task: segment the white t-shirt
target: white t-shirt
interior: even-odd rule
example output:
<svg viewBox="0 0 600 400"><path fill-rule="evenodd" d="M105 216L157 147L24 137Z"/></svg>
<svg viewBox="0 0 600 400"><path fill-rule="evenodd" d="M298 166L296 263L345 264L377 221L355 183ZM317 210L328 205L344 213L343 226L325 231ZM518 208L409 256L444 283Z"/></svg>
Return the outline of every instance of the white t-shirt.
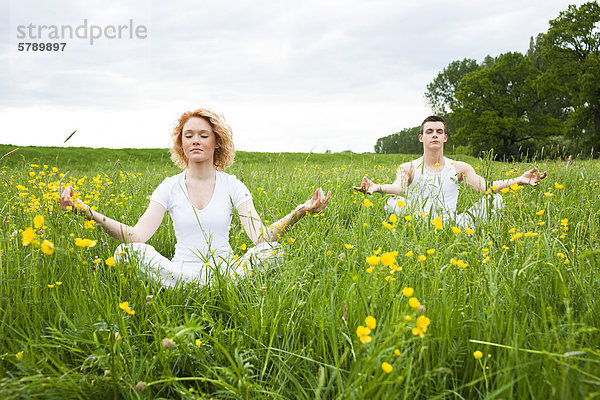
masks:
<svg viewBox="0 0 600 400"><path fill-rule="evenodd" d="M407 187L406 192L410 208L415 211L421 211L426 213L432 217L439 216L443 219L454 219L456 212L459 189L459 185L454 160L444 157L444 168L438 172L433 172L426 169L423 163L423 156L416 160L412 161L414 174L411 184Z"/></svg>
<svg viewBox="0 0 600 400"><path fill-rule="evenodd" d="M162 183L154 190L150 200L161 204L170 214L172 219L177 242L173 262L196 262L205 261L211 250L215 251L215 256L227 257L232 251L229 242L229 231L234 209L238 208L244 202L252 199L251 194L245 185L234 176L220 171L216 171L216 181L212 198L206 207L201 210L196 209L190 201L185 181L185 170L179 174L164 179Z"/></svg>

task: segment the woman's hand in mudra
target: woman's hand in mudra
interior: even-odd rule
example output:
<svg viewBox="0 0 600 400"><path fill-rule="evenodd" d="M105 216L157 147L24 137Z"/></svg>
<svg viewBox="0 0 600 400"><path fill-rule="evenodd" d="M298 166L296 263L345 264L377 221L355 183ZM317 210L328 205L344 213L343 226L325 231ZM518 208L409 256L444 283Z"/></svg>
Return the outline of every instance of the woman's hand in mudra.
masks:
<svg viewBox="0 0 600 400"><path fill-rule="evenodd" d="M74 191L71 186L64 187L60 185L59 194L59 201L60 205L63 210L67 210L69 209L75 213L87 216L89 219L90 213L89 206L86 205L82 200L75 196Z"/></svg>
<svg viewBox="0 0 600 400"><path fill-rule="evenodd" d="M326 197L323 190L319 187L315 192L313 196L304 203L297 207L298 212L299 211L313 213L318 213L324 210L328 204L331 196L331 191L328 191Z"/></svg>

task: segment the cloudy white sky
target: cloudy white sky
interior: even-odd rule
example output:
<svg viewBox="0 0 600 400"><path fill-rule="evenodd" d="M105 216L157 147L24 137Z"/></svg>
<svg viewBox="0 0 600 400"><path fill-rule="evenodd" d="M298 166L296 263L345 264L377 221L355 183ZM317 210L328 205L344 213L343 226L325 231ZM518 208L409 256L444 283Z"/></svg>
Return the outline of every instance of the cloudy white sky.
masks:
<svg viewBox="0 0 600 400"><path fill-rule="evenodd" d="M540 0L378 1L282 1L184 0L180 1L146 0L3 0L0 8L0 144L60 146L70 132L78 130L67 145L98 147L167 147L174 122L183 111L206 106L222 113L233 128L236 148L248 151L372 151L377 138L420 123L431 112L424 98L427 84L452 60L471 58L481 61L488 54L493 56L510 51L527 51L530 37L547 30L549 22L570 4L579 4L583 1ZM41 42L36 38L18 38L18 26L82 26L87 19L87 39L67 38L64 52L18 52L18 42ZM130 39L125 29L122 39L99 38L90 46L90 26L127 25L146 27L148 37Z"/></svg>

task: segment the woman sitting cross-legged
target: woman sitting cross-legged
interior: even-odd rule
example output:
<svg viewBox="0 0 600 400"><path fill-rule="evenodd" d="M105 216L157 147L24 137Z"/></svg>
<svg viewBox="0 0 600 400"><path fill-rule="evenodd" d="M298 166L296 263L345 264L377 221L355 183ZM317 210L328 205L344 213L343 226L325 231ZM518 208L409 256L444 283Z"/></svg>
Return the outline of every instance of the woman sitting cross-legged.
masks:
<svg viewBox="0 0 600 400"><path fill-rule="evenodd" d="M82 214L100 224L107 233L124 243L116 249L115 255L118 260L128 254L138 257L144 266L166 286L173 286L180 282L192 281L206 285L216 270L225 275L243 274L247 269L266 268L282 262L283 254L281 246L275 241L280 234L308 213L322 211L328 204L332 192L325 194L319 187L310 199L276 222L268 226L263 223L255 208L250 192L244 184L234 176L223 172L233 161L235 153L231 129L220 115L204 108L182 114L172 134L171 159L184 171L165 179L153 192L148 207L135 226L131 227L109 218L93 210L76 197L71 187L62 188L59 199L61 207ZM170 212L177 241L174 258L170 260L158 253L151 245L143 244L155 233L162 221L166 210ZM229 232L234 209L236 209L244 230L255 245L241 259L235 260L229 242Z"/></svg>

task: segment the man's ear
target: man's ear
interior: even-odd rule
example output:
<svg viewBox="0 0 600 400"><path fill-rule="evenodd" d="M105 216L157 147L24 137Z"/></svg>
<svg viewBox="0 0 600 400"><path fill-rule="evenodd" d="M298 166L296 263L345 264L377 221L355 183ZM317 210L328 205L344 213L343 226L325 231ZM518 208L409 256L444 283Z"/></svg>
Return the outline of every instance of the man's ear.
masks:
<svg viewBox="0 0 600 400"><path fill-rule="evenodd" d="M445 132L444 135L444 140L442 141L447 142L448 138L448 136Z"/></svg>
<svg viewBox="0 0 600 400"><path fill-rule="evenodd" d="M418 137L419 141L422 142L423 142L422 135L423 134L419 134Z"/></svg>

